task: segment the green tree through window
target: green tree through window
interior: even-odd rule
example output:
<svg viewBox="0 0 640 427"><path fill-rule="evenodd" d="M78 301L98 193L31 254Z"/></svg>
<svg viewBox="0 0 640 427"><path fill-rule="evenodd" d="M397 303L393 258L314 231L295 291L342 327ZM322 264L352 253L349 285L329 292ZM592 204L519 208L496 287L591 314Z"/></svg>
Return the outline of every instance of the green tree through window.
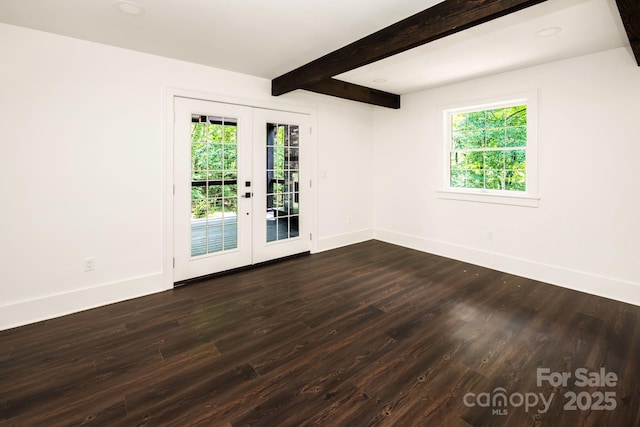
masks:
<svg viewBox="0 0 640 427"><path fill-rule="evenodd" d="M523 192L527 190L526 185L527 105L508 105L503 107L470 111L449 113L450 123L449 178L451 188L461 188Z"/></svg>

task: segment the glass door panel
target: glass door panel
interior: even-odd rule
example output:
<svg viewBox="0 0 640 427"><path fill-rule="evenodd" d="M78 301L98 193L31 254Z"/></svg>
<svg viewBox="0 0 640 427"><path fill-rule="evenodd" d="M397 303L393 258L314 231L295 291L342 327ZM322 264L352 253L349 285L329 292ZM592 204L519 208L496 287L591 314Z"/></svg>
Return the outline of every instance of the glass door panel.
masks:
<svg viewBox="0 0 640 427"><path fill-rule="evenodd" d="M253 200L255 213L253 218L254 230L254 263L280 258L309 251L311 243L309 209L311 187L305 164L309 159L306 149L310 136L310 117L304 114L271 110L255 110L253 115L254 123L254 174L254 191L256 195Z"/></svg>
<svg viewBox="0 0 640 427"><path fill-rule="evenodd" d="M299 237L299 218L300 214L299 201L299 137L300 127L295 125L272 123L266 123L266 241L271 242Z"/></svg>
<svg viewBox="0 0 640 427"><path fill-rule="evenodd" d="M238 221L237 162L237 118L222 117L192 114L191 121L191 193L192 197L191 220L191 256L195 257L237 248Z"/></svg>

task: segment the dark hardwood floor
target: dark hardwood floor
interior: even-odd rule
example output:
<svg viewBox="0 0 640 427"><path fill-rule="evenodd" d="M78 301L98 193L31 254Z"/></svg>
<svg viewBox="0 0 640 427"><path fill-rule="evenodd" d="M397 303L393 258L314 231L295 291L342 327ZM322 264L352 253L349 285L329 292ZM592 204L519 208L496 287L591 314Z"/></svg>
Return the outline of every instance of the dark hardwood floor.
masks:
<svg viewBox="0 0 640 427"><path fill-rule="evenodd" d="M72 426L79 425L124 426L249 426L374 426L640 426L640 307L625 304L375 241L267 265L169 291L23 327L0 332L0 426ZM565 384L551 383L565 372L570 375ZM538 370L547 368L549 375L538 384ZM600 369L609 374L603 386ZM588 376L592 383L583 385L582 376Z"/></svg>

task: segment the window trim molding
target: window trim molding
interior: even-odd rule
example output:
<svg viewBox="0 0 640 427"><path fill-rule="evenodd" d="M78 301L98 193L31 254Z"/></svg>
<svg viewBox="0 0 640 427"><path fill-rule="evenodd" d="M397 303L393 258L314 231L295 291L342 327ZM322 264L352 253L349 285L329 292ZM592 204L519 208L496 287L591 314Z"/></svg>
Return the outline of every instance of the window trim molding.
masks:
<svg viewBox="0 0 640 427"><path fill-rule="evenodd" d="M539 197L518 196L499 194L494 194L489 192L483 193L468 192L448 190L436 190L436 197L440 199L454 200L475 202L517 206L530 207L538 207Z"/></svg>
<svg viewBox="0 0 640 427"><path fill-rule="evenodd" d="M443 145L442 162L443 168L440 186L436 193L436 197L442 199L532 207L537 207L539 198L538 193L538 90L532 90L523 92L463 102L439 107L438 112L441 118L440 137ZM522 192L516 191L480 189L450 187L451 126L450 117L452 113L495 108L515 104L527 104L527 145L525 149L526 153L526 191Z"/></svg>

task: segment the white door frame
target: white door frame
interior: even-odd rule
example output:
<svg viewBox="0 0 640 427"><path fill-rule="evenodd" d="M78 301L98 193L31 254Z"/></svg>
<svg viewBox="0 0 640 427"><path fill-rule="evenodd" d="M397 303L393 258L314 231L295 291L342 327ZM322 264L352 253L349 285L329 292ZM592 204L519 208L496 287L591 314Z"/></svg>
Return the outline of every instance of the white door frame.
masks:
<svg viewBox="0 0 640 427"><path fill-rule="evenodd" d="M307 152L312 155L314 159L307 163L308 172L307 176L311 176L310 200L306 213L312 235L310 245L311 253L317 252L317 182L316 178L317 162L317 114L314 108L277 102L272 100L258 100L237 98L197 91L164 86L163 92L164 129L163 136L163 170L162 197L163 203L162 272L165 291L174 288L174 276L173 272L174 260L174 200L173 196L174 170L174 97L181 97L221 103L226 103L263 109L290 112L309 115L312 132L308 140Z"/></svg>

